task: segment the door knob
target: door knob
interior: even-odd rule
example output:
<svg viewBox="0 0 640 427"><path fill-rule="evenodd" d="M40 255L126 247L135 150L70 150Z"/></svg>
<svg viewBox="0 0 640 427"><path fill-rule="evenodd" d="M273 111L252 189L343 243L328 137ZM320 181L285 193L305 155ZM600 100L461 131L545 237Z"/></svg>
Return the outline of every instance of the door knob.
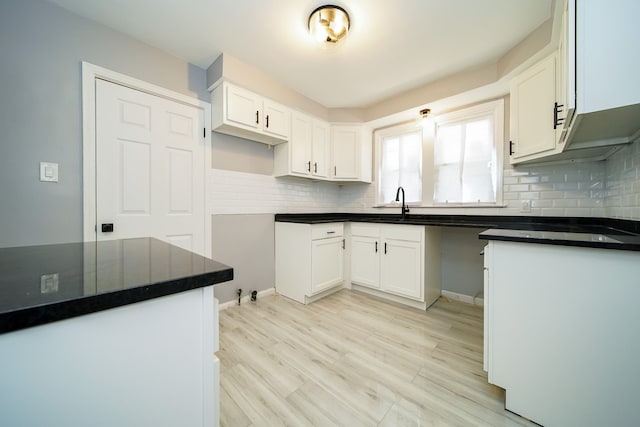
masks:
<svg viewBox="0 0 640 427"><path fill-rule="evenodd" d="M113 223L104 223L102 224L101 225L101 231L105 233L114 231L114 227Z"/></svg>

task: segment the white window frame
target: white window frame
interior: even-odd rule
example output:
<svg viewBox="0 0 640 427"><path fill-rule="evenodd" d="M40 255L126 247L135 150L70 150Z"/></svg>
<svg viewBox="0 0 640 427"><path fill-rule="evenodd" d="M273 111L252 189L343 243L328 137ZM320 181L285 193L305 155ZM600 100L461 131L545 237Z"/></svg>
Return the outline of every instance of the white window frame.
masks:
<svg viewBox="0 0 640 427"><path fill-rule="evenodd" d="M384 128L375 131L376 191L376 202L375 207L398 207L393 203L385 203L381 197L381 169L382 165L381 156L383 139L391 136L397 136L417 130L422 129L422 202L408 204L415 207L446 208L458 207L468 208L504 207L503 186L505 133L504 99L498 99L467 107L429 118L426 122L414 121ZM493 115L493 124L494 144L496 168L496 202L434 203L434 184L435 178L434 147L435 129L437 125L466 120L487 115Z"/></svg>
<svg viewBox="0 0 640 427"><path fill-rule="evenodd" d="M382 144L384 140L389 137L395 137L423 130L422 126L416 122L413 122L392 126L375 131L375 145L376 171L376 207L386 207L397 206L395 203L382 201L382 182L381 178L382 162ZM425 164L424 160L425 144L425 133L422 132L422 177L421 202L408 202L407 206L422 206L425 198ZM426 187L426 191L433 191Z"/></svg>
<svg viewBox="0 0 640 427"><path fill-rule="evenodd" d="M434 202L433 185L431 188L430 206L437 207L497 207L503 205L503 182L504 148L504 99L499 99L461 109L434 117L434 134L438 125L439 126L470 120L480 117L493 116L493 131L494 139L493 143L496 173L496 198L495 202L457 202L453 203L439 202ZM435 178L435 166L433 162L431 164L431 175Z"/></svg>

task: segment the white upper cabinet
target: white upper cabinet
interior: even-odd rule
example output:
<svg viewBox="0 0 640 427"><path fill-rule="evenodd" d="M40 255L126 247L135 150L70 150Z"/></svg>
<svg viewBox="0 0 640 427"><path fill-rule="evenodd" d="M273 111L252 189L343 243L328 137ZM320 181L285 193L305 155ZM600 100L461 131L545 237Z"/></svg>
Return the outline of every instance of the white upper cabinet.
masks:
<svg viewBox="0 0 640 427"><path fill-rule="evenodd" d="M329 123L295 111L292 114L290 139L288 143L277 146L274 155L274 175L279 176L299 176L323 179L328 178L329 140Z"/></svg>
<svg viewBox="0 0 640 427"><path fill-rule="evenodd" d="M212 129L218 132L240 137L272 145L279 144L287 141L289 137L291 112L287 107L265 98L255 93L226 82L223 82L213 90L211 95L212 109Z"/></svg>
<svg viewBox="0 0 640 427"><path fill-rule="evenodd" d="M556 100L556 55L555 53L514 78L510 83L510 146L511 162L516 163L520 160L554 150L556 146L556 138L553 123L553 107Z"/></svg>
<svg viewBox="0 0 640 427"><path fill-rule="evenodd" d="M372 153L371 142L371 134L363 125L354 125L330 124L325 121L294 111L292 114L290 139L288 143L276 146L274 157L274 176L298 176L322 180L328 180L340 182L371 182L371 157Z"/></svg>
<svg viewBox="0 0 640 427"><path fill-rule="evenodd" d="M567 22L566 46L567 76L567 108L571 119L564 122L568 130L567 140L572 144L596 141L615 143L629 142L632 135L638 136L640 129L640 85L638 81L638 70L640 66L640 57L638 53L637 42L640 38L640 27L637 22L640 15L640 2L635 0L591 1L568 0L565 14Z"/></svg>
<svg viewBox="0 0 640 427"><path fill-rule="evenodd" d="M632 142L640 136L640 84L638 84L637 71L640 66L640 56L634 50L635 45L632 41L640 39L640 28L635 21L640 14L640 2L632 0L617 0L613 2L565 0L562 18L561 35L557 52L515 77L511 82L511 124L510 163L515 164L536 161L599 160L605 159L620 148L620 144Z"/></svg>
<svg viewBox="0 0 640 427"><path fill-rule="evenodd" d="M289 138L289 122L291 114L290 110L285 106L264 98L263 103L263 119L261 120L262 130L265 134L273 135L274 137L286 140Z"/></svg>
<svg viewBox="0 0 640 427"><path fill-rule="evenodd" d="M331 129L331 166L329 171L331 175L332 180L341 181L350 181L371 182L371 157L372 147L371 142L372 136L370 131L364 125L344 124L332 124Z"/></svg>

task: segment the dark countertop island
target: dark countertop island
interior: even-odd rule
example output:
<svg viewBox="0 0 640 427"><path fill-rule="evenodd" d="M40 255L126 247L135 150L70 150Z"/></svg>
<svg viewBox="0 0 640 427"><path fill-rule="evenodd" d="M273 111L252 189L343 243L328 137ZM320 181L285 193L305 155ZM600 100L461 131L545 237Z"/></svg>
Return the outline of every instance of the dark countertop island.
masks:
<svg viewBox="0 0 640 427"><path fill-rule="evenodd" d="M5 248L0 249L0 333L4 333L96 312L220 283L233 279L233 268L153 238L132 239Z"/></svg>
<svg viewBox="0 0 640 427"><path fill-rule="evenodd" d="M404 219L398 214L375 214L337 213L315 214L277 214L274 221L314 224L332 222L363 222L453 227L467 227L488 229L479 234L479 239L492 240L515 241L523 242L636 251L640 251L640 222L605 218L573 217L547 217L471 215L419 215L409 214Z"/></svg>

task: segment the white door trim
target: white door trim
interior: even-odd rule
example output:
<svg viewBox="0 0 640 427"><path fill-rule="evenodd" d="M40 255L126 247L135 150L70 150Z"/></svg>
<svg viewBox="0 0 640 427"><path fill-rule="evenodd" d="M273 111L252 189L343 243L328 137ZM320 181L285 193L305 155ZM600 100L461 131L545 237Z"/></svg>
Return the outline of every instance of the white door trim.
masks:
<svg viewBox="0 0 640 427"><path fill-rule="evenodd" d="M205 160L210 166L211 152L211 104L123 74L82 61L82 106L83 128L83 241L95 241L97 236L96 229L96 117L95 80L100 79L121 85L153 95L203 109L206 133L205 140ZM212 252L211 217L209 198L209 171L205 170L204 196L205 210L204 238L205 246L205 256L210 257Z"/></svg>

